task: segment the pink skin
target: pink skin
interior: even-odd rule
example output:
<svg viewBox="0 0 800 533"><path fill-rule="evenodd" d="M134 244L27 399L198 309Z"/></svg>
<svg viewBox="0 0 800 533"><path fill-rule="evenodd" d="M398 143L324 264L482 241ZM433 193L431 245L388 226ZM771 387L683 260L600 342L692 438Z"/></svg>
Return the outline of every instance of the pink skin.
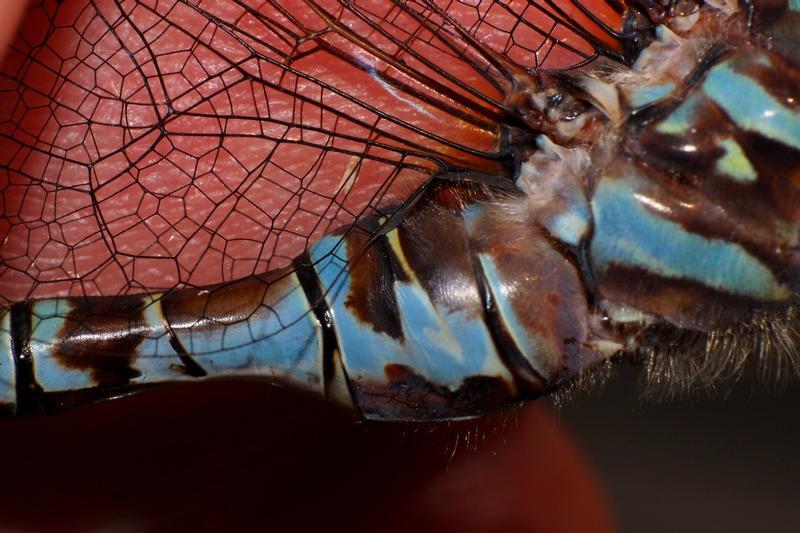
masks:
<svg viewBox="0 0 800 533"><path fill-rule="evenodd" d="M14 460L3 476L16 495L0 501L0 527L42 528L59 524L160 528L176 525L205 529L228 525L297 524L299 509L304 526L330 526L330 520L351 522L356 530L375 528L398 530L428 524L444 531L616 531L605 496L585 458L541 402L515 413L481 421L469 450L449 455L456 436L475 435L476 422L452 424L429 433L391 425L359 427L330 407L268 386L237 383L214 383L157 392L87 408L56 417L0 423L0 453ZM34 186L34 180L0 174L4 206L0 218L0 259L11 268L0 271L0 297L4 302L66 294L108 294L189 283L206 284L280 266L309 243L307 238L292 238L288 229L314 238L353 217L333 210L323 196L334 190L350 158L329 154L320 189L303 201L310 214L302 218L281 210L277 190L256 168L270 146L251 139L229 141L222 150L217 141L172 138L132 144L131 159L151 150L160 155L134 182L120 158L99 156L117 151L127 133L120 127L102 127L86 142L87 125L55 127L50 110L31 111L22 123L81 161L95 162L92 175L79 166L59 175L78 184L88 178L92 184L112 183L99 203L109 231L102 235L84 192L54 195L51 188ZM361 211L379 184L367 180L391 172L391 165L369 163L358 176L357 196L340 200L353 214ZM478 148L491 149L493 134L428 116L436 132ZM4 51L27 0L0 1L0 52ZM300 176L308 172L307 161L320 154L296 146L287 148L281 163ZM140 87L109 70L96 83L110 91L134 91ZM80 96L89 82L78 70L58 98L64 103ZM54 176L42 154L30 154L23 168L32 176ZM393 190L400 198L425 178L422 172L404 171ZM364 77L364 95L379 106L388 93ZM353 76L340 69L319 64L313 72L321 76ZM129 120L151 121L149 107L130 109ZM5 163L15 150L12 142L0 141L0 157ZM96 118L111 121L115 110L98 105ZM46 84L47 73L29 73L27 84ZM397 110L411 121L420 119L417 109ZM226 188L249 187L247 194L225 194ZM41 26L31 17L22 26L33 32ZM205 178L188 184L184 169ZM148 220L148 225L127 225L126 217ZM5 69L22 57L7 52ZM124 71L125 56L108 61ZM64 31L59 41L66 46L75 37ZM513 420L502 433L494 427L503 420ZM291 188L294 179L285 174L280 185ZM211 120L194 127L214 128ZM272 208L273 221L262 217ZM247 126L234 123L227 132ZM127 254L148 257L133 260Z"/></svg>

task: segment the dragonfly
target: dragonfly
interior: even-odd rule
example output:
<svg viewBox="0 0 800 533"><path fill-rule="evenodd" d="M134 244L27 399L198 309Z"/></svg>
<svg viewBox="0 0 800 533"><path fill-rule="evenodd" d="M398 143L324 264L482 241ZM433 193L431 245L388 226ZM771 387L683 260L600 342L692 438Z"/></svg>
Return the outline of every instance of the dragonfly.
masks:
<svg viewBox="0 0 800 533"><path fill-rule="evenodd" d="M0 319L0 399L10 414L50 412L167 383L229 377L257 377L320 395L369 419L418 421L469 418L592 379L617 360L645 361L653 381L667 381L680 390L738 374L749 359L781 376L796 371L800 120L798 116L800 7L795 2L667 1L354 1L174 0L168 1L46 0L34 2L3 65L0 146L4 206Z"/></svg>

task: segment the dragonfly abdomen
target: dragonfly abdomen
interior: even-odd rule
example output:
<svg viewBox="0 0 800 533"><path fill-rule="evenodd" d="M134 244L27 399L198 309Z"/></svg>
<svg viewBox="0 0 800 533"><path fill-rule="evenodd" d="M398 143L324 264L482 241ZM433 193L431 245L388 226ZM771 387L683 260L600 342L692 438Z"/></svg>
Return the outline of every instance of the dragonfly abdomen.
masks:
<svg viewBox="0 0 800 533"><path fill-rule="evenodd" d="M435 191L399 226L370 241L367 233L351 232L345 240L330 236L313 247L310 254L331 313L342 361L356 404L368 418L436 419L472 416L524 398L536 397L600 361L608 351L616 351L621 346L612 340L607 346L595 331L579 269L570 258L558 251L540 229L526 221L509 221L500 205L476 202L455 208L439 205Z"/></svg>
<svg viewBox="0 0 800 533"><path fill-rule="evenodd" d="M508 224L500 207L473 201L457 207L441 206L432 191L399 226L377 237L356 227L323 239L296 261L293 269L204 289L184 289L156 295L107 298L60 298L23 303L3 312L1 330L5 332L0 397L14 413L49 411L162 383L221 377L260 378L283 383L353 407L365 418L411 420L449 419L474 416L545 392L596 364L621 345L596 333L578 267L532 224Z"/></svg>
<svg viewBox="0 0 800 533"><path fill-rule="evenodd" d="M162 294L95 298L58 298L21 303L3 312L1 329L4 337L0 383L0 397L12 411L21 413L50 411L163 383L229 376L255 377L279 381L322 394L322 333L294 273L287 273L270 282L256 276L210 289L185 289ZM295 316L297 321L287 326L281 319Z"/></svg>

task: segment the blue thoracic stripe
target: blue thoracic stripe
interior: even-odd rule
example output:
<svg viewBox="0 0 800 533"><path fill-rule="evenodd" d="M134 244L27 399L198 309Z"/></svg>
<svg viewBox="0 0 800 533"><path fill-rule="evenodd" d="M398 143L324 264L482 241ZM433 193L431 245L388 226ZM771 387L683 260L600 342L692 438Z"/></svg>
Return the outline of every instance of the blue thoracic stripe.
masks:
<svg viewBox="0 0 800 533"><path fill-rule="evenodd" d="M698 92L690 95L656 126L656 130L661 133L673 135L683 135L694 127L697 117L697 110L703 107L704 94Z"/></svg>
<svg viewBox="0 0 800 533"><path fill-rule="evenodd" d="M735 57L712 68L703 84L703 91L725 111L738 126L747 131L756 132L764 136L800 150L800 113L786 107L767 91L755 79L735 71L732 66L735 61ZM764 54L751 50L751 54ZM769 61L768 57L764 55L762 60Z"/></svg>
<svg viewBox="0 0 800 533"><path fill-rule="evenodd" d="M12 348L11 313L6 309L0 311L0 404L4 404L10 406L16 406L16 371Z"/></svg>
<svg viewBox="0 0 800 533"><path fill-rule="evenodd" d="M757 181L758 175L740 145L733 138L726 138L719 141L719 145L724 151L724 155L718 159L715 166L716 170L719 174L726 175L741 183L751 183Z"/></svg>
<svg viewBox="0 0 800 533"><path fill-rule="evenodd" d="M339 237L327 237L310 249L310 255L335 318L334 324L345 368L351 381L385 383L386 377L385 368L390 365L403 365L433 383L455 390L470 376L501 376L511 383L511 374L500 360L492 343L490 334L480 318L437 306L414 277L414 273L406 263L396 240L396 229L387 235L388 242L411 281L394 281L393 287L403 338L395 338L375 330L371 324L363 322L347 308L347 299L352 287L352 279L344 258L348 257L347 242Z"/></svg>
<svg viewBox="0 0 800 533"><path fill-rule="evenodd" d="M599 271L615 264L640 268L663 277L696 281L708 287L734 294L765 300L782 301L789 296L789 289L777 281L772 273L739 244L719 239L708 238L689 232L680 225L656 216L641 203L646 196L637 192L637 183L646 182L645 178L632 174L621 176L606 176L602 178L592 201L595 218L595 231L591 247L592 262Z"/></svg>
<svg viewBox="0 0 800 533"><path fill-rule="evenodd" d="M642 85L630 90L628 93L629 103L631 107L637 109L652 104L669 96L676 88L674 82L669 82L652 85Z"/></svg>

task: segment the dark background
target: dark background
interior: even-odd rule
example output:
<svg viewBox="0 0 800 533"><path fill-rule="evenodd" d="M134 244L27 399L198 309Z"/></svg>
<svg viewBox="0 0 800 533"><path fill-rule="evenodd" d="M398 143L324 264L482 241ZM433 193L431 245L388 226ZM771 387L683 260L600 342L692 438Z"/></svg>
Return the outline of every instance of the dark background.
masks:
<svg viewBox="0 0 800 533"><path fill-rule="evenodd" d="M800 387L795 379L783 390L769 390L748 376L725 399L728 389L724 388L714 397L701 396L691 401L660 403L643 401L636 368L624 368L600 390L571 402L559 411L561 421L578 437L603 479L622 529L627 532L795 532L800 530L800 420L796 414L800 402Z"/></svg>

